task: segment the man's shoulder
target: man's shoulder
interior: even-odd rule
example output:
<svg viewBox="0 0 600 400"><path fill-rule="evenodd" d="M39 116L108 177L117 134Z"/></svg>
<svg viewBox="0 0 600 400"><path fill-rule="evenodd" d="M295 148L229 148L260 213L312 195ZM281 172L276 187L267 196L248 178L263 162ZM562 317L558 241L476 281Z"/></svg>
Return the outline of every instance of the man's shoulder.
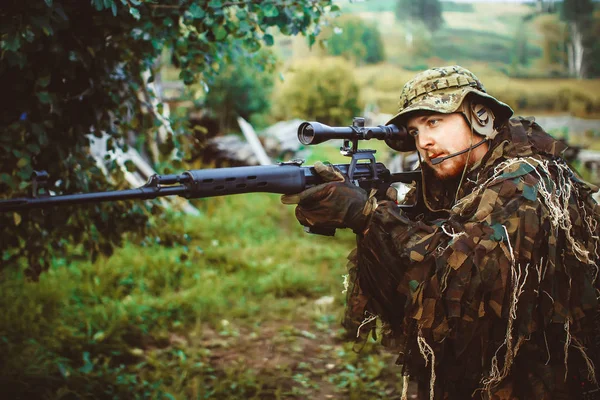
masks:
<svg viewBox="0 0 600 400"><path fill-rule="evenodd" d="M484 169L496 168L497 164L505 161L511 158L524 158L531 157L539 159L555 159L564 158L565 152L568 147L567 143L563 140L559 140L550 135L539 125L535 121L535 117L515 117L505 122L498 130L498 132L491 143L487 154L482 165Z"/></svg>

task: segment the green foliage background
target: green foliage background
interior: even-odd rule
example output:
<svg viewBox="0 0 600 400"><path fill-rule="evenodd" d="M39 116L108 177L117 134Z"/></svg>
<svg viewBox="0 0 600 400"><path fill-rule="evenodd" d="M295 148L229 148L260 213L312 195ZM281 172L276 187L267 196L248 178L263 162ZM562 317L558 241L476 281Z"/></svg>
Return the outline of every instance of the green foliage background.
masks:
<svg viewBox="0 0 600 400"><path fill-rule="evenodd" d="M211 83L209 89L204 98L204 106L210 108L215 114L219 122L221 132L228 132L237 127L237 115L249 121L254 114L269 113L271 105L271 96L276 78L273 72L274 56L271 52L260 51L252 55L236 54L231 59L231 63L223 67Z"/></svg>
<svg viewBox="0 0 600 400"><path fill-rule="evenodd" d="M276 117L283 119L290 119L296 116L301 116L309 120L317 121L334 126L348 125L352 121L352 117L360 114L363 106L360 96L360 91L351 66L347 60L341 58L321 59L314 58L309 60L304 60L297 65L288 80L280 88L274 111Z"/></svg>
<svg viewBox="0 0 600 400"><path fill-rule="evenodd" d="M335 27L324 33L324 37L328 37L327 42L328 53L334 56L342 56L358 65L363 64L374 64L385 60L385 53L381 34L374 23L367 23L359 17L349 15L345 15L336 19L334 23Z"/></svg>
<svg viewBox="0 0 600 400"><path fill-rule="evenodd" d="M256 2L244 1L229 5L221 0L156 2L141 0L96 0L85 2L66 0L51 0L31 2L7 0L0 11L1 59L0 68L6 105L0 112L0 124L3 129L0 151L0 192L6 197L25 195L33 169L45 169L51 176L48 189L57 194L105 190L109 188L107 180L88 153L88 133L99 136L104 132L111 137L107 146L109 151L116 145L127 146L123 139L130 131L156 140L157 127L162 124L153 109L148 107L154 95L146 89L141 73L151 71L150 82L157 72L156 65L164 49L169 49L180 71L179 76L186 85L200 80L211 82L223 65L244 54L273 44L273 36L267 31L271 26L288 35L305 34L313 42L315 35L314 27L330 4L329 0ZM47 268L52 257L72 259L74 254L94 259L100 254L111 254L115 245L120 245L123 232L131 231L141 238L148 233L151 205L107 204L87 208L63 209L20 215L3 214L0 219L2 267L15 267L24 260L32 277ZM172 132L160 148L170 159L170 167L179 168L183 152L176 152L179 142ZM121 170L114 161L107 160L105 166L116 182L123 182ZM174 134L185 132L185 121L172 121ZM80 244L76 251L66 249L65 243Z"/></svg>

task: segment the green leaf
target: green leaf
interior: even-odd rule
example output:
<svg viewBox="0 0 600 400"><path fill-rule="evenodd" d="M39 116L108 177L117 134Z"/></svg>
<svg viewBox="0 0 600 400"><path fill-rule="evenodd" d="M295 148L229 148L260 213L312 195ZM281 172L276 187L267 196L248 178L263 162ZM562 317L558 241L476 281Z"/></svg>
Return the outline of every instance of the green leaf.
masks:
<svg viewBox="0 0 600 400"><path fill-rule="evenodd" d="M180 72L179 77L186 85L190 85L195 82L194 76L192 72L186 69Z"/></svg>
<svg viewBox="0 0 600 400"><path fill-rule="evenodd" d="M212 31L214 35L216 40L219 41L223 40L227 35L227 31L220 25L213 28Z"/></svg>
<svg viewBox="0 0 600 400"><path fill-rule="evenodd" d="M131 7L130 9L129 7L129 12L136 20L140 20L141 16L139 10L133 7Z"/></svg>
<svg viewBox="0 0 600 400"><path fill-rule="evenodd" d="M2 43L1 47L4 49L11 51L15 51L16 52L20 47L20 38L18 34L16 33L12 33L14 34L8 36L7 39L6 39L1 42Z"/></svg>
<svg viewBox="0 0 600 400"><path fill-rule="evenodd" d="M204 18L205 14L206 14L204 10L196 3L193 3L187 11L192 18L196 19L200 19Z"/></svg>
<svg viewBox="0 0 600 400"><path fill-rule="evenodd" d="M27 28L25 29L24 36L25 40L30 43L35 39L35 35L33 31L31 29Z"/></svg>
<svg viewBox="0 0 600 400"><path fill-rule="evenodd" d="M251 30L251 25L245 20L241 20L240 22L239 20L238 28L237 28L240 33L245 33Z"/></svg>
<svg viewBox="0 0 600 400"><path fill-rule="evenodd" d="M330 12L335 12L340 11L340 7L337 5L331 5L330 8Z"/></svg>
<svg viewBox="0 0 600 400"><path fill-rule="evenodd" d="M263 37L263 39L266 45L269 46L273 46L274 42L274 40L273 36L269 34L265 34Z"/></svg>
<svg viewBox="0 0 600 400"><path fill-rule="evenodd" d="M70 374L68 367L59 362L57 365L60 373L63 377L64 378L68 378Z"/></svg>
<svg viewBox="0 0 600 400"><path fill-rule="evenodd" d="M316 40L316 39L315 35L311 34L309 34L308 37L308 42L309 48L312 48Z"/></svg>
<svg viewBox="0 0 600 400"><path fill-rule="evenodd" d="M42 30L46 36L50 36L53 35L54 32L52 28L49 24L44 24L46 25L42 25Z"/></svg>
<svg viewBox="0 0 600 400"><path fill-rule="evenodd" d="M222 8L222 1L220 0L211 0L208 4L209 7L214 8L218 8L218 9Z"/></svg>
<svg viewBox="0 0 600 400"><path fill-rule="evenodd" d="M21 158L17 163L17 166L20 168L22 168L28 165L29 163L29 159L25 158Z"/></svg>
<svg viewBox="0 0 600 400"><path fill-rule="evenodd" d="M48 7L52 7L53 3L53 0L45 0L45 2Z"/></svg>
<svg viewBox="0 0 600 400"><path fill-rule="evenodd" d="M89 352L84 352L83 354L83 358L84 364L83 366L79 368L79 371L85 374L88 374L93 371L94 364L90 361L89 356L90 356Z"/></svg>
<svg viewBox="0 0 600 400"><path fill-rule="evenodd" d="M47 104L51 103L52 100L50 94L46 91L40 91L42 92L37 92L36 94L40 102L44 104Z"/></svg>
<svg viewBox="0 0 600 400"><path fill-rule="evenodd" d="M269 3L269 4L264 5L263 10L262 8L263 14L267 17L276 17L279 15L279 11L275 5Z"/></svg>
<svg viewBox="0 0 600 400"><path fill-rule="evenodd" d="M51 80L51 75L45 75L47 76L42 76L37 79L36 84L40 87L44 88L48 86Z"/></svg>
<svg viewBox="0 0 600 400"><path fill-rule="evenodd" d="M14 190L16 187L15 181L9 174L5 173L1 173L0 176L0 180L6 184L12 189Z"/></svg>

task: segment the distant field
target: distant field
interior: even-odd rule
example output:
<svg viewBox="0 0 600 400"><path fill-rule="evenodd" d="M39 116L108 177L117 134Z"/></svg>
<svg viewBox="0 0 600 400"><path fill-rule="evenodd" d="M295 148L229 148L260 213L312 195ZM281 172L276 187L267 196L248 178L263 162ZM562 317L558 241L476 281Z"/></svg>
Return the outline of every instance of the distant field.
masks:
<svg viewBox="0 0 600 400"><path fill-rule="evenodd" d="M541 56L541 50L536 42L537 34L532 26L523 24L523 18L532 12L532 8L523 4L507 3L476 3L469 9L443 12L444 23L440 29L432 35L410 23L405 23L397 21L393 11L380 11L375 4L364 11L357 11L358 15L369 21L376 21L383 35L386 53L390 62L409 67L427 62L427 58L433 57L442 59L452 63L468 62L473 60L510 65L518 29L525 29L525 34L532 39L527 41L529 58L533 61Z"/></svg>

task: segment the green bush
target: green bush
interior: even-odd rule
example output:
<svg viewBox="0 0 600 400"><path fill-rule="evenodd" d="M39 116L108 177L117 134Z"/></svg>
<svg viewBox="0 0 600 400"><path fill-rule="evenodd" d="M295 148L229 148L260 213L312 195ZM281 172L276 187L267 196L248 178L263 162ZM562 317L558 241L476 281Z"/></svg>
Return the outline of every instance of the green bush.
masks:
<svg viewBox="0 0 600 400"><path fill-rule="evenodd" d="M131 133L154 138L163 122L153 113L147 112L146 105L154 97L145 86L154 79L155 67L164 50L170 51L180 71L179 78L189 85L199 81L210 82L234 45L249 54L255 52L263 45L272 46L275 38L266 31L288 35L305 34L313 43L322 13L338 9L327 0L291 3L283 0L273 1L263 7L251 2L168 2L164 4L149 0L98 0L78 2L64 0L28 1L5 0L0 11L0 77L4 99L9 99L0 112L0 198L20 197L30 192L30 176L34 170L46 170L49 174L48 189L58 194L107 190L113 186L90 155L88 134L108 133L107 151L119 147ZM127 231L146 236L151 211L144 204L107 203L75 208L55 208L51 212L7 213L0 214L0 252L2 256L0 270L27 265L29 274L34 277L49 266L53 257L72 259L78 256L94 259L101 254L111 254ZM171 135L160 148L167 168L181 169L182 144L177 135ZM124 182L123 174L116 162L106 161L104 165L115 182ZM186 134L185 120L174 120L172 126L175 133ZM69 242L79 244L75 251L67 251ZM143 78L145 71L152 73L147 79Z"/></svg>
<svg viewBox="0 0 600 400"><path fill-rule="evenodd" d="M209 90L205 98L205 105L216 113L220 124L220 130L225 133L237 125L236 118L240 116L248 121L254 115L268 112L271 105L270 100L275 78L272 68L268 68L264 66L274 64L274 55L269 51L262 51L249 56L238 52L232 54L231 61L218 74L209 86Z"/></svg>
<svg viewBox="0 0 600 400"><path fill-rule="evenodd" d="M277 117L282 119L299 118L314 120L331 125L349 125L353 117L359 115L363 107L360 95L360 88L355 78L352 70L348 62L340 58L316 59L303 61L297 68L291 77L279 90L275 112Z"/></svg>
<svg viewBox="0 0 600 400"><path fill-rule="evenodd" d="M328 53L333 56L341 56L347 59L360 63L372 64L384 61L385 57L383 43L380 32L375 24L365 22L363 19L353 16L342 16L335 21L335 27L327 33L331 35L327 42Z"/></svg>

